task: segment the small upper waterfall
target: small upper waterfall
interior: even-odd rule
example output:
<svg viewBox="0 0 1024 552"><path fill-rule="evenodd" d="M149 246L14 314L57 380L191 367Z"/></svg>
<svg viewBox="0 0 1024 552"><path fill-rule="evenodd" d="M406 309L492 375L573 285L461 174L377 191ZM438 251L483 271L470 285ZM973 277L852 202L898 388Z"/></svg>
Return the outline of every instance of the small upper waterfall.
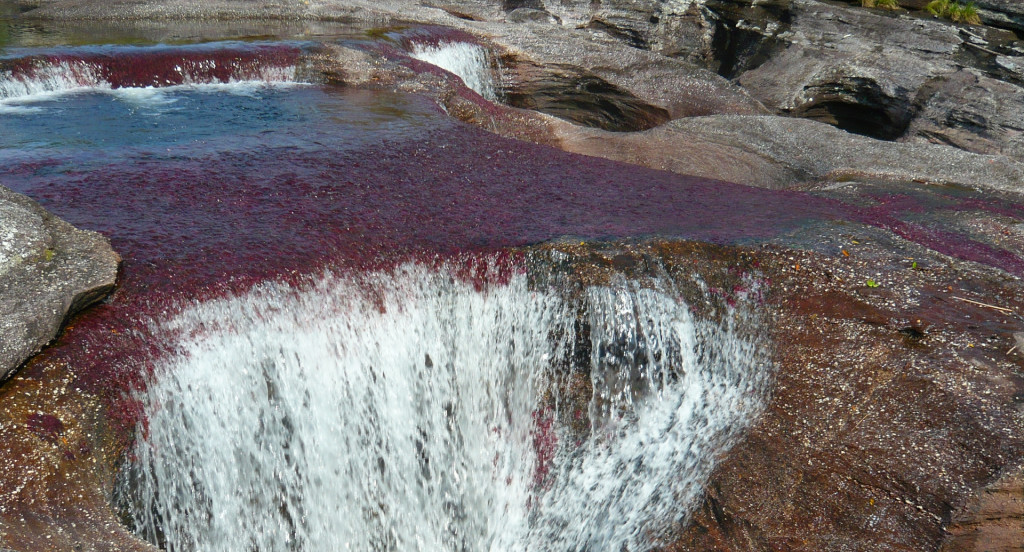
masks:
<svg viewBox="0 0 1024 552"><path fill-rule="evenodd" d="M759 344L736 329L737 311L716 322L695 320L670 286L622 281L573 293L531 285L523 273L500 284L474 285L446 270L410 265L356 276L326 275L302 290L276 283L261 284L246 294L194 304L169 319L152 322L154 334L165 338L170 353L160 359L142 399L147 414L121 494L139 533L172 551L411 550L434 551L523 550L645 550L658 544L695 503L717 457L761 407L769 373Z"/></svg>
<svg viewBox="0 0 1024 552"><path fill-rule="evenodd" d="M158 46L144 47L117 46L85 48L70 52L61 50L25 51L0 58L0 103L15 103L50 97L56 94L93 90L108 90L257 82L268 83L293 81L300 48L289 44L222 44L215 47L206 45L179 47Z"/></svg>
<svg viewBox="0 0 1024 552"><path fill-rule="evenodd" d="M462 79L466 86L479 94L486 99L493 101L497 98L487 50L481 46L465 42L440 41L436 44L413 43L412 56L417 59L434 65L448 71Z"/></svg>

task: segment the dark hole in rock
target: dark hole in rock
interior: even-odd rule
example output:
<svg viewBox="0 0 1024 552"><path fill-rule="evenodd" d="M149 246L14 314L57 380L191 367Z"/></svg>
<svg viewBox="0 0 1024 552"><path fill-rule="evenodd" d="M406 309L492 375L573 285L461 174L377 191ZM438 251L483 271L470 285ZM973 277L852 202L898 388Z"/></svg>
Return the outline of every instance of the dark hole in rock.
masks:
<svg viewBox="0 0 1024 552"><path fill-rule="evenodd" d="M593 20L589 23L588 28L604 32L624 42L633 47L641 49L649 49L649 43L642 33L636 30L612 24L608 22L599 20Z"/></svg>
<svg viewBox="0 0 1024 552"><path fill-rule="evenodd" d="M507 12L522 8L526 8L540 10L545 10L544 3L540 0L502 0L502 9Z"/></svg>
<svg viewBox="0 0 1024 552"><path fill-rule="evenodd" d="M535 78L529 78L505 92L505 98L510 106L539 111L579 124L611 131L624 132L648 130L666 122L671 118L667 110L647 103L628 92L594 75L572 73L566 74L552 71Z"/></svg>
<svg viewBox="0 0 1024 552"><path fill-rule="evenodd" d="M481 19L473 15L450 8L442 8L445 12L452 16L463 20L472 21L480 21Z"/></svg>
<svg viewBox="0 0 1024 552"><path fill-rule="evenodd" d="M902 328L898 331L906 337L913 340L919 340L925 337L925 332L921 328L913 326L909 326Z"/></svg>
<svg viewBox="0 0 1024 552"><path fill-rule="evenodd" d="M726 78L732 79L749 70L754 69L766 62L774 51L777 41L754 30L740 29L730 22L719 20L716 25L712 40L712 54L713 58L712 67L718 74Z"/></svg>
<svg viewBox="0 0 1024 552"><path fill-rule="evenodd" d="M722 76L731 79L766 62L774 52L781 48L779 41L775 37L788 29L792 19L787 3L776 5L754 5L746 6L729 1L709 0L704 6L714 14L715 28L712 37L710 66Z"/></svg>
<svg viewBox="0 0 1024 552"><path fill-rule="evenodd" d="M909 118L872 102L854 103L837 99L829 99L804 105L793 111L792 115L826 123L848 132L882 140L892 140L904 135Z"/></svg>

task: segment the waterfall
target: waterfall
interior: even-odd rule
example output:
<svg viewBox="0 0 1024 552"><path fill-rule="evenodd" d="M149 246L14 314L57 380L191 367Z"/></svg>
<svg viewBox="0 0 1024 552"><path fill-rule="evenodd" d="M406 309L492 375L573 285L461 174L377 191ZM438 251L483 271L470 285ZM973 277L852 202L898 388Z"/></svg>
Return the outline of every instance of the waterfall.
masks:
<svg viewBox="0 0 1024 552"><path fill-rule="evenodd" d="M439 67L461 78L465 85L479 94L486 99L493 101L497 99L494 82L486 49L478 45L462 42L442 41L434 45L415 43L412 49L412 57Z"/></svg>
<svg viewBox="0 0 1024 552"><path fill-rule="evenodd" d="M300 49L291 44L259 44L243 45L223 43L208 45L173 47L160 46L148 47L117 46L86 49L72 53L59 50L38 52L30 51L20 56L0 58L0 104L14 104L48 99L56 95L86 91L106 91L122 89L148 89L165 87L293 82Z"/></svg>
<svg viewBox="0 0 1024 552"><path fill-rule="evenodd" d="M265 283L245 294L191 305L169 319L153 322L153 332L174 343L140 396L147 412L121 492L138 532L171 551L413 550L432 551L527 550L644 550L656 545L692 508L718 456L760 410L769 372L757 340L741 337L735 312L718 322L696 321L667 285L644 286L626 280L576 293L531 287L525 275L514 275L505 284L473 285L445 270L410 265L357 277L328 274L301 290L277 283Z"/></svg>

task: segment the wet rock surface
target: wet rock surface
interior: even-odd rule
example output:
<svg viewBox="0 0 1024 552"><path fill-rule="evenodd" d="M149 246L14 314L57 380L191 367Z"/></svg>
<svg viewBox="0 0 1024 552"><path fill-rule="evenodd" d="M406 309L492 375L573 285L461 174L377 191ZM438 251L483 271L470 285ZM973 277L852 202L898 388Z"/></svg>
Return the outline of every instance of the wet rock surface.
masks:
<svg viewBox="0 0 1024 552"><path fill-rule="evenodd" d="M0 380L5 380L26 360L54 338L65 319L108 294L114 287L120 258L111 248L108 240L97 233L79 230L47 212L31 199L0 186Z"/></svg>
<svg viewBox="0 0 1024 552"><path fill-rule="evenodd" d="M999 479L981 489L964 510L959 512L948 529L950 536L941 550L953 550L1014 552L1024 549L1020 537L1024 524L1024 473L1020 469L1003 474Z"/></svg>
<svg viewBox="0 0 1024 552"><path fill-rule="evenodd" d="M411 92L429 97L454 117L502 135L660 170L807 194L790 198L791 204L830 214L772 235L743 238L704 236L717 244L639 238L627 242L544 245L564 251L582 278L619 273L634 277L655 266L679 270L692 266L720 293L713 302L733 301L739 275L755 274L766 283L765 303L778 371L769 409L718 467L696 512L678 528L669 550L1021 550L1020 467L1024 452L1024 353L1018 337L1024 330L1024 244L1021 44L1021 11L1016 1L979 0L983 21L1000 28L960 26L915 12L886 13L840 2L715 0L687 2L551 2L345 3L151 2L116 4L52 0L23 4L27 16L46 18L247 18L371 21L389 30L409 21L444 25L470 34L491 49L503 97L498 104L485 101L448 74L424 69L392 43L390 50L353 44L323 46L306 56L309 79L349 87ZM132 415L78 400L56 354L4 386L4 435L50 475L2 504L19 515L38 515L38 524L22 530L0 523L0 543L18 550L47 549L38 536L69 524L80 505L67 494L90 489L87 511L100 513L81 527L115 527L114 548L143 547L120 530L104 499L110 473L88 471L94 453L108 469L121 449L108 420ZM63 392L37 402L15 399L53 386L62 381ZM62 542L111 542L97 529ZM610 166L597 164L580 183L582 191ZM39 495L51 497L45 514L26 504ZM720 194L739 193L723 184Z"/></svg>
<svg viewBox="0 0 1024 552"><path fill-rule="evenodd" d="M893 550L936 550L947 540L950 519L970 510L975 490L1018 468L1022 446L1020 398L1022 357L1009 353L1012 333L1020 326L1021 290L1019 282L977 267L948 263L918 251L914 261L893 254L890 243L865 237L857 228L846 228L837 236L836 255L781 252L770 255L778 316L772 325L780 368L770 409L713 476L705 502L677 542L677 550L831 550L870 548ZM961 541L947 544L951 550L971 550Z"/></svg>

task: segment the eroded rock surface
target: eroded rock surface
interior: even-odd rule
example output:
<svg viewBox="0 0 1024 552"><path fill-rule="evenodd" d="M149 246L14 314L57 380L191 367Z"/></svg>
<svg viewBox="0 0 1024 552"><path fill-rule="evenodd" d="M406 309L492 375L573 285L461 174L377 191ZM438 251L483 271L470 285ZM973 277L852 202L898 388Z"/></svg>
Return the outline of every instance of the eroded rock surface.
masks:
<svg viewBox="0 0 1024 552"><path fill-rule="evenodd" d="M0 380L5 379L23 362L52 340L67 316L102 298L114 288L120 258L111 248L108 240L97 233L79 230L47 212L30 199L0 186Z"/></svg>
<svg viewBox="0 0 1024 552"><path fill-rule="evenodd" d="M958 68L953 57L963 43L956 28L937 21L893 17L871 11L803 0L795 0L793 4L791 25L780 39L785 46L763 64L742 73L737 81L768 106L783 113L823 121L853 132L883 139L892 139L903 135L912 116L912 103L919 89L931 78L955 72Z"/></svg>
<svg viewBox="0 0 1024 552"><path fill-rule="evenodd" d="M893 252L890 240L850 226L825 238L840 253L824 255L780 251L769 255L778 316L772 324L779 366L773 400L765 415L713 476L701 507L673 550L830 550L867 549L902 551L936 550L948 539L947 529L955 513L969 509L976 488L993 483L1005 470L1019 466L1024 444L1019 400L1024 386L1024 357L1007 354L1023 306L1020 282L982 268L950 263L923 251L915 251L916 266ZM996 540L980 537L985 546L977 548L954 526L947 550L995 549ZM990 506L998 517L1011 520L1019 507L1011 503ZM1004 312L978 303L1011 309Z"/></svg>
<svg viewBox="0 0 1024 552"><path fill-rule="evenodd" d="M1019 31L1024 31L1024 5L1014 0L977 0L975 3L979 9L979 14L983 22L991 25L1009 28Z"/></svg>
<svg viewBox="0 0 1024 552"><path fill-rule="evenodd" d="M768 112L744 91L715 74L691 63L658 55L640 49L624 49L618 42L591 31L570 31L543 26L531 29L528 33L504 30L500 27L486 27L490 40L504 51L502 58L504 93L512 106L534 109L579 122L578 117L607 109L611 114L607 119L638 120L639 124L623 125L619 128L598 124L587 125L614 130L644 130L677 118L718 113L745 114L763 114Z"/></svg>
<svg viewBox="0 0 1024 552"><path fill-rule="evenodd" d="M562 127L555 131L565 149L676 172L698 175L763 187L782 188L820 179L863 176L975 186L1018 192L1023 191L1024 165L1003 157L979 155L931 144L894 144L851 134L814 121L774 116L716 116L681 119L642 133L616 135L595 130Z"/></svg>
<svg viewBox="0 0 1024 552"><path fill-rule="evenodd" d="M1014 84L988 77L973 70L962 70L928 84L929 92L908 130L908 140L945 143L964 150L985 153L1002 154L1018 159L1024 159L1024 102L1024 89Z"/></svg>

